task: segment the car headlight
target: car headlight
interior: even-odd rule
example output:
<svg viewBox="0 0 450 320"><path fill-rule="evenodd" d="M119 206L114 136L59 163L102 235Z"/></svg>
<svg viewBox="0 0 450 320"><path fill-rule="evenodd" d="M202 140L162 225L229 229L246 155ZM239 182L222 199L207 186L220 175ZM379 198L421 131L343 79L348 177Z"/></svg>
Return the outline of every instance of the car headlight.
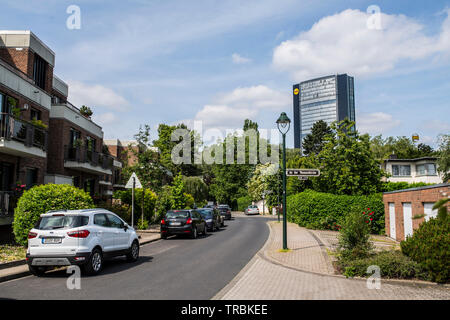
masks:
<svg viewBox="0 0 450 320"><path fill-rule="evenodd" d="M212 219L207 219L206 222L208 223L212 222Z"/></svg>

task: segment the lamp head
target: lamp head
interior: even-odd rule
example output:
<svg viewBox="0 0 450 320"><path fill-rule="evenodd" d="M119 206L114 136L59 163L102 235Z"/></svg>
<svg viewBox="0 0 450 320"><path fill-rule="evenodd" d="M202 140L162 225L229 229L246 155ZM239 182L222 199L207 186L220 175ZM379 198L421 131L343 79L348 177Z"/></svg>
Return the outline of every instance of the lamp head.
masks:
<svg viewBox="0 0 450 320"><path fill-rule="evenodd" d="M280 116L276 122L279 130L282 134L284 130L283 131L280 129L284 129L287 127L289 128L283 133L288 133L286 132L290 130L289 129L291 121L285 112L282 112Z"/></svg>

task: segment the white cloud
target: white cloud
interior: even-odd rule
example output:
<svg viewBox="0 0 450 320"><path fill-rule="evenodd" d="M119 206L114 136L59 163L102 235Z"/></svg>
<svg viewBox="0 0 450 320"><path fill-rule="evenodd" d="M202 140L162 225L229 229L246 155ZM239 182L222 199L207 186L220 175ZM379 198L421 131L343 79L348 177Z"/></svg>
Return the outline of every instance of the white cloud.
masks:
<svg viewBox="0 0 450 320"><path fill-rule="evenodd" d="M245 119L257 120L261 112L279 111L286 108L290 108L292 103L290 94L275 90L263 85L248 87L240 87L230 92L218 96L213 103L206 105L199 111L192 120L183 120L189 127L193 120L201 121L204 128L232 129L241 128Z"/></svg>
<svg viewBox="0 0 450 320"><path fill-rule="evenodd" d="M382 30L369 29L366 24L370 15L362 11L349 9L334 15L323 18L313 25L310 30L300 33L296 38L282 42L274 51L273 58L273 64L276 69L292 73L294 78L298 81L313 77L336 73L348 73L358 76L365 76L385 72L391 70L402 61L417 61L421 59L444 55L450 53L450 10L446 11L447 15L440 34L431 36L425 34L423 25L403 15L397 15L381 14L381 20Z"/></svg>
<svg viewBox="0 0 450 320"><path fill-rule="evenodd" d="M234 64L245 64L251 62L252 60L248 58L243 57L240 55L236 53L233 53L232 56L232 60Z"/></svg>
<svg viewBox="0 0 450 320"><path fill-rule="evenodd" d="M390 130L400 125L401 121L399 120L395 120L392 115L386 113L380 112L374 113L363 113L357 114L356 121L357 130L361 133L368 133L372 135L385 134Z"/></svg>
<svg viewBox="0 0 450 320"><path fill-rule="evenodd" d="M105 113L99 114L94 113L92 117L94 122L99 124L101 127L113 124L118 120L117 116L113 113L109 112Z"/></svg>
<svg viewBox="0 0 450 320"><path fill-rule="evenodd" d="M446 132L450 132L450 123L440 120L427 120L429 121L425 121L423 127L426 129L440 132L444 133Z"/></svg>
<svg viewBox="0 0 450 320"><path fill-rule="evenodd" d="M73 104L77 106L86 105L92 108L98 107L102 107L110 109L117 111L125 111L129 108L129 104L127 100L123 97L115 92L111 89L100 85L88 85L78 81L68 81L69 89L69 99Z"/></svg>

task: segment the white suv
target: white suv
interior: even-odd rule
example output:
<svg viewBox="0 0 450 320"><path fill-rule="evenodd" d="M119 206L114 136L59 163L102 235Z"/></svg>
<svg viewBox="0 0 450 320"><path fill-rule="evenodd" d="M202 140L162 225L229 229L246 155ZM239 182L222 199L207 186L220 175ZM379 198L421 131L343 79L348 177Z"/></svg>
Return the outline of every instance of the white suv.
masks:
<svg viewBox="0 0 450 320"><path fill-rule="evenodd" d="M28 235L28 248L26 257L30 272L35 275L40 276L50 267L59 266L80 265L87 274L97 274L103 266L104 259L117 256L125 255L128 261L133 262L138 260L139 254L139 244L138 237L134 229L127 224L115 214L105 209L83 209L85 210L53 211L43 214Z"/></svg>

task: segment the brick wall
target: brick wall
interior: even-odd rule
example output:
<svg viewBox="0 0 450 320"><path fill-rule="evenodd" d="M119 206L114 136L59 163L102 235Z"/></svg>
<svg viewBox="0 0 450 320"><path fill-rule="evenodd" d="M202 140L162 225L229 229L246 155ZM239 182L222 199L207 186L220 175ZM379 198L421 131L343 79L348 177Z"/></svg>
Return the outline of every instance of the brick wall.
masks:
<svg viewBox="0 0 450 320"><path fill-rule="evenodd" d="M450 185L447 184L432 188L424 188L401 191L393 193L386 193L383 195L383 199L385 207L385 226L386 234L390 237L392 237L390 233L390 224L389 203L395 203L395 218L396 240L401 241L405 239L403 208L403 203L411 203L412 217L424 214L424 203L433 203L443 198L450 196ZM416 230L424 220L424 218L412 219L413 230ZM450 204L447 206L450 211Z"/></svg>
<svg viewBox="0 0 450 320"><path fill-rule="evenodd" d="M33 80L34 51L28 48L22 48L22 50L16 50L16 48L8 48L2 47L0 50L0 58L23 73L27 75L29 79ZM47 63L46 79L44 91L45 91L50 95L52 94L53 80L53 66Z"/></svg>

